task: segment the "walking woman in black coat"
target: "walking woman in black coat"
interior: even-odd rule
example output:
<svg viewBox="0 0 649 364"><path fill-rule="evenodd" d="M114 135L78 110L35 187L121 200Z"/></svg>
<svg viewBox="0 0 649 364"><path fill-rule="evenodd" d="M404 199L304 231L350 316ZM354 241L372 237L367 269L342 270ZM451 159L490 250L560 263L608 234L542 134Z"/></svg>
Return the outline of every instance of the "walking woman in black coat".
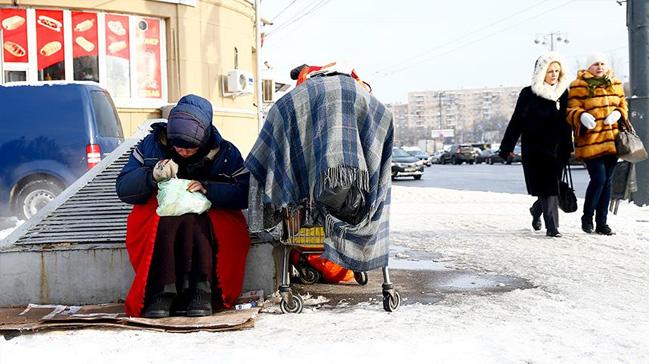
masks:
<svg viewBox="0 0 649 364"><path fill-rule="evenodd" d="M566 120L567 92L569 81L566 76L565 64L556 53L552 52L537 58L531 86L526 87L521 91L514 111L500 146L500 156L506 159L512 152L519 138L521 139L521 153L526 185L529 194L538 197L530 209L533 218L532 223L534 230L541 230L541 214L544 219L548 237L560 237L558 213L558 187L561 174L573 149L571 129Z"/></svg>

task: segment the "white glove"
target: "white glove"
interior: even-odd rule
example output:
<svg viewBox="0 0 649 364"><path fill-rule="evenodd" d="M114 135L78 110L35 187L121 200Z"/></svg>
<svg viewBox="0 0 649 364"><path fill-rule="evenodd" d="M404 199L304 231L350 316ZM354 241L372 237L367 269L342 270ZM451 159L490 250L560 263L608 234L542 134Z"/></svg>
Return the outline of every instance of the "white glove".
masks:
<svg viewBox="0 0 649 364"><path fill-rule="evenodd" d="M621 113L617 110L615 110L609 114L605 119L603 122L603 123L607 125L611 125L615 123L621 118Z"/></svg>
<svg viewBox="0 0 649 364"><path fill-rule="evenodd" d="M596 124L596 120L594 116L586 112L585 112L581 114L580 119L581 123L588 129L592 129L595 128Z"/></svg>
<svg viewBox="0 0 649 364"><path fill-rule="evenodd" d="M173 160L169 159L165 159L157 162L153 170L153 177L156 182L164 181L172 178L176 176L178 171L178 166Z"/></svg>

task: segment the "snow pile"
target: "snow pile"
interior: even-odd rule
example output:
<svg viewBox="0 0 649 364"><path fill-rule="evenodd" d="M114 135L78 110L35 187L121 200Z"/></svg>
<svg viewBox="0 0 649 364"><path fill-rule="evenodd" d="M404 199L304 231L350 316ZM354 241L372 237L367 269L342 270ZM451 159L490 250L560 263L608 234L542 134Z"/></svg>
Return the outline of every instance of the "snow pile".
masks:
<svg viewBox="0 0 649 364"><path fill-rule="evenodd" d="M12 217L7 219L7 225L3 224L3 226L9 225L13 225L9 227L2 230L0 230L0 241L1 241L14 231L18 226L22 225L25 221L24 220L20 220L16 217Z"/></svg>
<svg viewBox="0 0 649 364"><path fill-rule="evenodd" d="M610 215L609 224L618 234L612 237L585 234L580 230L579 213L561 214L561 239L546 238L545 231L533 232L528 208L534 200L531 196L394 186L391 219L392 243L398 246L431 253L453 266L527 278L536 288L489 295L450 294L434 305L410 304L389 315L379 304L368 302L356 305L340 305L334 309L308 309L302 315L261 314L254 329L223 333L169 334L137 331L89 330L21 336L9 341L0 340L0 362L34 362L45 359L50 363L68 363L83 362L110 363L125 357L137 363L172 362L279 362L294 361L314 363L341 361L359 363L409 362L550 363L580 363L649 362L649 208L623 204L617 216Z"/></svg>

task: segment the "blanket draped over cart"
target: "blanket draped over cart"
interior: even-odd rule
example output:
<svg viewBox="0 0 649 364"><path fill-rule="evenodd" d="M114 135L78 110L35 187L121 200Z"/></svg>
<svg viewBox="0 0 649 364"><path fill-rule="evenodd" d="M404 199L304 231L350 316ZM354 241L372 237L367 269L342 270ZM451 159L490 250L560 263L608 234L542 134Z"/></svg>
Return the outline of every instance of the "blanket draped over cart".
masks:
<svg viewBox="0 0 649 364"><path fill-rule="evenodd" d="M268 204L275 211L307 202L319 213L326 232L324 258L354 271L364 271L387 266L389 245L389 212L391 177L391 158L393 139L392 115L381 102L367 92L352 78L346 75L311 78L284 96L271 108L258 138L245 163L251 174L251 193L262 192L264 204ZM249 214L257 218L264 214ZM250 206L259 209L263 206ZM250 225L259 225L253 221Z"/></svg>

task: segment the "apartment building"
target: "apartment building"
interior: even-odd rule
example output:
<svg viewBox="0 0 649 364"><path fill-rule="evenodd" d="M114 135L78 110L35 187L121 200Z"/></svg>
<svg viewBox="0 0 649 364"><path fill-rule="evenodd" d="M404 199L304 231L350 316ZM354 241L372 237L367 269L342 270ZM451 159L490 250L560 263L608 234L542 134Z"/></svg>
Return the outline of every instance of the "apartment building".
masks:
<svg viewBox="0 0 649 364"><path fill-rule="evenodd" d="M479 135L494 127L490 125L493 119L508 119L513 111L519 93L522 87L499 87L493 88L442 90L409 92L407 105L408 111L408 117L407 128L418 131L420 138L424 135L429 138L432 130L454 129L456 142L471 142L481 138ZM410 134L405 131L401 131L402 135Z"/></svg>

